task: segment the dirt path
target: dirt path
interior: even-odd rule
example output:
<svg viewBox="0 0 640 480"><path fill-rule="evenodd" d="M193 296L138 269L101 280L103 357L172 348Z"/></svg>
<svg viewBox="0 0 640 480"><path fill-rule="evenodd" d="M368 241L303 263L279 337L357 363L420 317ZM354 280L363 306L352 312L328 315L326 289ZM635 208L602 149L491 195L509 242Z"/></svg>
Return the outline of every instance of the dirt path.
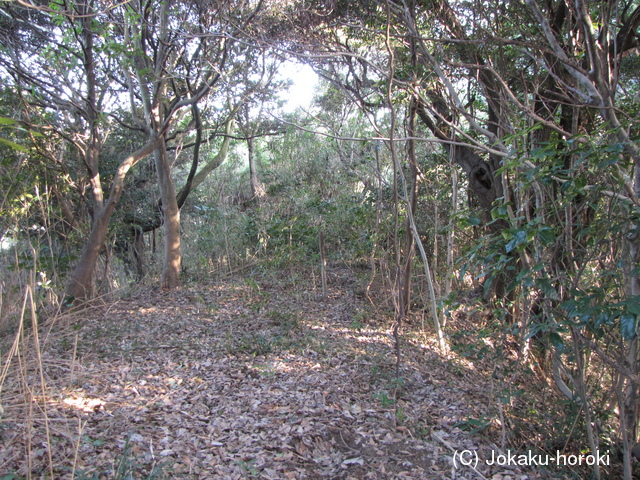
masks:
<svg viewBox="0 0 640 480"><path fill-rule="evenodd" d="M400 383L396 378L394 346L389 319L376 318L366 300L334 287L327 300L319 300L305 286L241 279L212 285L183 288L175 292L146 294L58 319L54 325L41 328L42 361L46 390L43 396L34 347L14 358L0 398L5 410L0 427L0 473L26 479L29 469L37 479L49 476L49 444L55 478L123 479L127 478L270 479L469 479L480 478L513 479L556 478L548 472L522 467L490 467L482 461L498 451L497 436L470 435L455 425L468 418L478 418L495 406L489 381L467 363L453 357L443 360L431 342L405 335ZM468 467L454 468L454 453L464 450L476 451L481 460L476 471Z"/></svg>

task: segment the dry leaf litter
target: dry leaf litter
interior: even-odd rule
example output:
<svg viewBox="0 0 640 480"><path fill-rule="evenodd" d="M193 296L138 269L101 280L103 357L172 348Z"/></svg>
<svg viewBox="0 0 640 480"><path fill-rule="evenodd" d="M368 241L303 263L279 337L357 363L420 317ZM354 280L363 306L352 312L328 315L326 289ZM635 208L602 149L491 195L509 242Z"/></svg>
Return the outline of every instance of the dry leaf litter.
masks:
<svg viewBox="0 0 640 480"><path fill-rule="evenodd" d="M323 300L309 286L227 279L216 284L184 287L172 292L148 292L110 304L62 316L40 326L40 358L38 362L32 337L24 339L21 351L12 358L0 398L4 411L0 425L0 474L16 473L17 478L49 478L52 464L55 478L119 478L270 479L520 479L565 478L550 469L488 466L481 461L500 449L495 438L469 434L456 426L462 419L479 417L496 406L487 377L474 370L472 363L438 354L433 338L402 337L401 383L395 373L396 356L391 321L375 313L369 302L338 283ZM476 451L481 460L475 469L453 464L455 451ZM4 366L12 338L2 342Z"/></svg>

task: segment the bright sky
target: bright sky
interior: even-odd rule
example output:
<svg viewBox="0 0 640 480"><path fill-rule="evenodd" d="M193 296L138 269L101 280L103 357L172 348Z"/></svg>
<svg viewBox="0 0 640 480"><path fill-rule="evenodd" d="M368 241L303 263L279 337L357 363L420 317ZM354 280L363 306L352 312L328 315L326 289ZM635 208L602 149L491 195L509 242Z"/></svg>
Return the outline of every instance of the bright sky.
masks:
<svg viewBox="0 0 640 480"><path fill-rule="evenodd" d="M291 112L300 106L307 108L312 100L315 93L315 88L318 82L318 78L310 66L292 62L285 62L281 68L280 74L283 78L292 80L293 84L290 88L288 93L282 94L281 98L286 99L287 103L283 108L285 112Z"/></svg>

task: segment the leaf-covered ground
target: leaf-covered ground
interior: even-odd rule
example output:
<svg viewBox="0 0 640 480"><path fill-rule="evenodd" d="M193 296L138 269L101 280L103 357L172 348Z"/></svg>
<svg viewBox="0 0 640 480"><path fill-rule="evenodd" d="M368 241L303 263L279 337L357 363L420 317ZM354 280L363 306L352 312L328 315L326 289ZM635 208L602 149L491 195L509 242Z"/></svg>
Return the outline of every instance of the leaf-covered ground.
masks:
<svg viewBox="0 0 640 480"><path fill-rule="evenodd" d="M9 365L0 400L4 408L0 432L0 473L12 478L50 478L51 468L55 478L342 479L513 479L562 478L552 466L544 468L487 466L483 461L500 450L500 434L463 431L497 407L490 377L456 356L440 356L432 339L406 331L403 337L400 378L396 378L396 358L390 318L378 312L343 281L350 272L333 272L328 298L320 299L310 282L286 282L275 279L227 280L214 284L184 287L174 292L149 292L110 304L59 317L40 326L40 360L32 336L25 335ZM476 452L480 460L475 469L454 463L454 453L465 450ZM4 366L12 337L2 343Z"/></svg>

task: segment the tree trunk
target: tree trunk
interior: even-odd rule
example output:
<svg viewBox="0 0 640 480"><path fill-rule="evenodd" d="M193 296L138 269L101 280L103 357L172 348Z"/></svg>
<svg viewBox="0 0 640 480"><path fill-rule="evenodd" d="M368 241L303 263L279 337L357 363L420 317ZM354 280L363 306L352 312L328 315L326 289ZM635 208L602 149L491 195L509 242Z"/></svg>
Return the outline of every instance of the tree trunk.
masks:
<svg viewBox="0 0 640 480"><path fill-rule="evenodd" d="M154 152L154 156L157 172L162 205L164 237L164 247L163 270L161 283L162 288L169 289L175 288L180 285L179 279L181 264L180 239L180 212L176 198L175 188L171 177L171 173L166 150L164 140L160 138L160 145Z"/></svg>
<svg viewBox="0 0 640 480"><path fill-rule="evenodd" d="M403 318L409 313L411 297L411 285L412 267L415 241L411 229L410 218L406 219L406 244L405 259L400 281L400 314ZM417 180L418 168L414 141L410 140L408 144L409 175L409 208L411 212L415 212L417 201ZM409 137L413 137L415 133L416 99L412 97L409 113Z"/></svg>
<svg viewBox="0 0 640 480"><path fill-rule="evenodd" d="M247 141L248 153L248 157L250 177L250 183L253 200L258 200L264 196L264 188L261 183L258 176L256 166L255 156L254 141L253 137L249 137Z"/></svg>
<svg viewBox="0 0 640 480"><path fill-rule="evenodd" d="M631 452L638 440L638 428L640 385L629 378L624 393L620 422L623 429L624 459L623 457L624 479L632 479L632 465L633 461ZM628 279L628 291L632 298L638 298L640 294L640 276L637 272L637 267L640 263L640 227L633 221L630 227L630 233L627 237L629 255L628 264L630 275ZM640 335L640 321L636 321L636 335L628 342L626 359L627 364L633 373L637 374L640 370L640 347L638 343L638 335ZM627 149L634 162L634 193L636 198L640 198L640 158L638 150L632 145L628 145Z"/></svg>
<svg viewBox="0 0 640 480"><path fill-rule="evenodd" d="M447 251L446 262L447 266L445 284L445 295L447 296L451 294L454 271L454 261L453 257L454 243L454 239L453 235L454 231L454 219L457 214L458 192L458 172L452 161L451 163L452 185L452 207L447 230Z"/></svg>
<svg viewBox="0 0 640 480"><path fill-rule="evenodd" d="M101 208L99 212L95 210L91 233L87 239L81 256L75 267L65 291L65 295L73 299L87 299L91 297L93 290L92 280L98 258L108 231L109 221L112 213L106 208Z"/></svg>
<svg viewBox="0 0 640 480"><path fill-rule="evenodd" d="M132 233L133 235L133 253L135 260L136 277L139 281L143 279L146 274L146 260L145 249L144 232L139 228L134 228Z"/></svg>
<svg viewBox="0 0 640 480"><path fill-rule="evenodd" d="M110 195L103 207L95 209L91 233L86 242L81 256L70 278L65 291L65 295L74 299L88 299L92 292L92 280L98 258L108 231L109 221L123 190L125 177L130 168L153 151L156 145L156 140L152 140L142 148L125 159L118 168L113 180Z"/></svg>

